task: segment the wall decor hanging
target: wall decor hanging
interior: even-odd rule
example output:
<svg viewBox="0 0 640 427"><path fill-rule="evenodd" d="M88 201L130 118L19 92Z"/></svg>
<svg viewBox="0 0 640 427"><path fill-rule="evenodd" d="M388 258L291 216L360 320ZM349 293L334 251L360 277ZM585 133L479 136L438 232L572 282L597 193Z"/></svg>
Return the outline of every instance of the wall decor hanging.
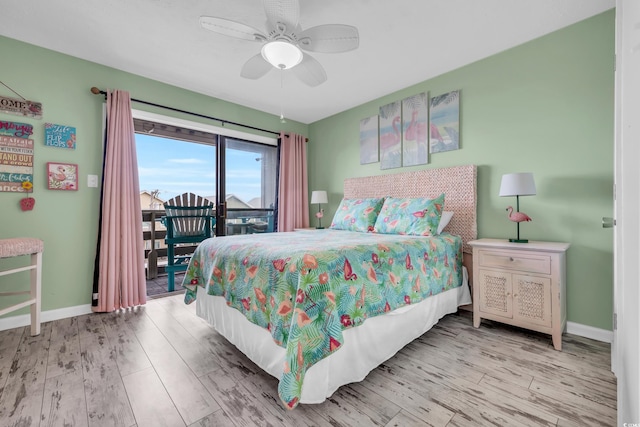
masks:
<svg viewBox="0 0 640 427"><path fill-rule="evenodd" d="M0 95L0 112L40 119L42 118L42 105L43 104L27 100L21 95L2 81L0 81L1 85L8 89L16 95L20 97L20 99L11 98Z"/></svg>
<svg viewBox="0 0 640 427"><path fill-rule="evenodd" d="M76 147L76 129L75 127L60 125L49 123L45 123L45 146L60 147L60 148L75 149Z"/></svg>
<svg viewBox="0 0 640 427"><path fill-rule="evenodd" d="M33 157L34 141L31 139L12 136L0 135L0 191L7 192L26 192L22 182L33 183Z"/></svg>
<svg viewBox="0 0 640 427"><path fill-rule="evenodd" d="M431 98L430 109L430 152L435 153L459 149L459 97L460 91L454 91L435 97Z"/></svg>
<svg viewBox="0 0 640 427"><path fill-rule="evenodd" d="M33 134L33 126L29 124L16 122L4 121L0 120L0 135L4 135L9 136L21 138L27 138Z"/></svg>
<svg viewBox="0 0 640 427"><path fill-rule="evenodd" d="M380 146L380 169L386 169L397 168L402 165L401 160L402 155L401 150L401 105L400 100L392 103L379 107L380 124L379 122L380 130L379 142Z"/></svg>
<svg viewBox="0 0 640 427"><path fill-rule="evenodd" d="M74 191L78 190L78 164L47 162L48 189L53 190L67 190Z"/></svg>
<svg viewBox="0 0 640 427"><path fill-rule="evenodd" d="M42 104L40 103L22 99L18 99L0 96L0 112L39 119L42 119Z"/></svg>
<svg viewBox="0 0 640 427"><path fill-rule="evenodd" d="M360 165L379 162L379 143L378 139L379 133L379 125L378 116L376 115L360 120Z"/></svg>
<svg viewBox="0 0 640 427"><path fill-rule="evenodd" d="M427 132L428 110L428 102L427 93L421 93L402 100L402 166L410 166L426 164L429 162L428 151L428 136Z"/></svg>
<svg viewBox="0 0 640 427"><path fill-rule="evenodd" d="M27 180L22 183L22 187L28 195L19 201L20 206L22 211L29 211L34 209L35 203L35 199L29 195L33 189L33 184Z"/></svg>

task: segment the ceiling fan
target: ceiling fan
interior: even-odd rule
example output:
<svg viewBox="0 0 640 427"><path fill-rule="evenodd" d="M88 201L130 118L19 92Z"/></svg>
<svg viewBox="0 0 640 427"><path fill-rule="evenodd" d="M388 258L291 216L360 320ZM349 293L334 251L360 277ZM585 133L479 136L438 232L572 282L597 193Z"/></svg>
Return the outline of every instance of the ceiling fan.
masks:
<svg viewBox="0 0 640 427"><path fill-rule="evenodd" d="M325 53L339 53L356 49L359 44L359 36L357 28L348 25L336 24L325 24L302 30L299 23L300 8L298 0L263 0L264 7L267 19L266 32L245 24L218 17L202 16L199 21L203 28L224 35L245 40L263 43L261 52L250 58L242 67L241 76L250 79L257 79L265 75L274 67L282 70L291 69L301 81L310 86L316 86L326 81L327 77L325 70L317 60L303 51Z"/></svg>

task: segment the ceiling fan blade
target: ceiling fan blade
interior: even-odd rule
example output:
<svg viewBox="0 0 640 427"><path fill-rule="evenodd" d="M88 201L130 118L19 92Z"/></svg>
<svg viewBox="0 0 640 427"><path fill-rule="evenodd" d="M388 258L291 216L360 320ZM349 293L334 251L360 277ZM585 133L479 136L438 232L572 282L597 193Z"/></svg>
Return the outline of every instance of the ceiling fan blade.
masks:
<svg viewBox="0 0 640 427"><path fill-rule="evenodd" d="M314 52L327 53L336 53L349 51L358 48L359 44L359 36L358 29L352 26L339 24L328 24L312 27L307 29L298 34L298 40L299 46L303 49Z"/></svg>
<svg viewBox="0 0 640 427"><path fill-rule="evenodd" d="M206 29L221 34L240 39L252 41L262 41L266 40L266 36L259 30L250 26L244 24L218 17L200 16L200 22L201 26Z"/></svg>
<svg viewBox="0 0 640 427"><path fill-rule="evenodd" d="M276 24L281 23L285 25L288 32L294 31L299 29L299 25L300 9L298 0L263 0L266 15L269 29L279 29Z"/></svg>
<svg viewBox="0 0 640 427"><path fill-rule="evenodd" d="M264 59L260 53L259 53L248 60L243 66L240 75L245 78L252 79L257 79L264 76L266 74L274 67Z"/></svg>
<svg viewBox="0 0 640 427"><path fill-rule="evenodd" d="M291 69L298 78L304 83L312 87L318 86L327 80L326 72L320 63L308 54L303 53L303 60L296 66Z"/></svg>

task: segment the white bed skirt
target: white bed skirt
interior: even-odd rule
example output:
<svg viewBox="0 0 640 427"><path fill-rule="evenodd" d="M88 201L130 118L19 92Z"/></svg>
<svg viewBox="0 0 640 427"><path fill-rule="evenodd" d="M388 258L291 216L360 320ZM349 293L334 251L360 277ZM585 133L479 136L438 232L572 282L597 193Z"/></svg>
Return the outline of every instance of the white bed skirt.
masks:
<svg viewBox="0 0 640 427"><path fill-rule="evenodd" d="M320 361L306 371L300 403L321 403L341 386L350 383L362 381L369 372L394 355L407 344L426 332L444 316L457 311L458 306L471 303L468 281L468 272L464 269L462 286L425 299L419 303L404 307L383 315L367 319L362 325L343 331L344 343L340 349ZM227 306L224 298L207 295L204 288L199 287L197 291L197 315L212 324L216 330L265 371L279 379L282 375L285 357L285 349L275 344L268 331L250 322L237 310Z"/></svg>

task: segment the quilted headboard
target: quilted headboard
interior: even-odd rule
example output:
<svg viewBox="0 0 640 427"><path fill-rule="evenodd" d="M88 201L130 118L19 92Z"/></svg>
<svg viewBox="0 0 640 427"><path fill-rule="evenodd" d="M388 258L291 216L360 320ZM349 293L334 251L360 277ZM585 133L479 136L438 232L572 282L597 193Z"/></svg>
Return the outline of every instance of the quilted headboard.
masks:
<svg viewBox="0 0 640 427"><path fill-rule="evenodd" d="M453 211L454 215L447 228L448 232L461 236L463 240L463 251L470 254L472 250L468 242L477 238L476 201L476 181L477 169L475 165L460 166L416 171L366 177L348 178L344 180L344 198L395 197L436 197L445 192L445 210Z"/></svg>

